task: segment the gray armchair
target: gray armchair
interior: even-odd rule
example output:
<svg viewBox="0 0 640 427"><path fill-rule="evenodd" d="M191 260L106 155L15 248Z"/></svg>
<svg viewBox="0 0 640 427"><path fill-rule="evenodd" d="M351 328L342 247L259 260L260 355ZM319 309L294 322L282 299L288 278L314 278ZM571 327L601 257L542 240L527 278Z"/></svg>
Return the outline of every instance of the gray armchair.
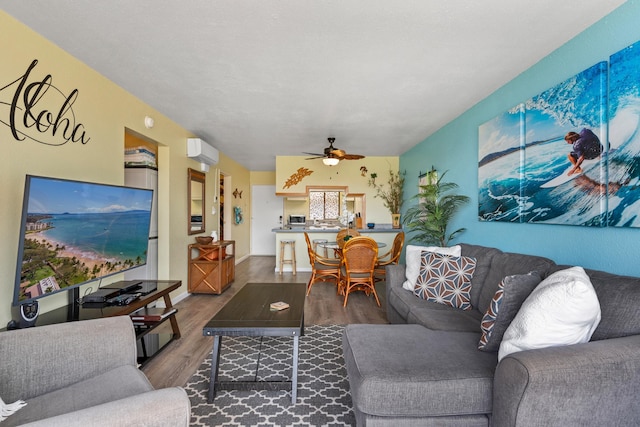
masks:
<svg viewBox="0 0 640 427"><path fill-rule="evenodd" d="M137 368L135 331L128 316L74 322L10 331L0 333L0 397L6 402L25 400L28 404L1 423L3 427L26 424L37 426L188 426L190 417L190 403L185 391L178 387L155 390L144 374Z"/></svg>

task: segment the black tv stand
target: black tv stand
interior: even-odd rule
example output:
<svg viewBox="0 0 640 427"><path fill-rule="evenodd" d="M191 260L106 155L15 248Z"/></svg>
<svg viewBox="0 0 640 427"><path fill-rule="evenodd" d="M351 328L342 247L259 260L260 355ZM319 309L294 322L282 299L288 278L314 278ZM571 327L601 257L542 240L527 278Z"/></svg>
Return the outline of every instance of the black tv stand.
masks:
<svg viewBox="0 0 640 427"><path fill-rule="evenodd" d="M70 321L75 321L79 320L80 312L80 296L79 287L75 287L70 291L68 293L69 299L69 303L67 307L67 318Z"/></svg>
<svg viewBox="0 0 640 427"><path fill-rule="evenodd" d="M136 290L140 288L143 282L142 280L123 280L106 285L99 288L100 289L109 289L118 290L120 294L129 293Z"/></svg>
<svg viewBox="0 0 640 427"><path fill-rule="evenodd" d="M68 322L123 315L128 315L159 300L163 300L166 307L173 307L169 293L182 286L180 280L162 280L152 281L146 280L146 282L154 282L157 286L156 290L144 295L127 305L121 306L114 305L110 306L103 304L80 304L80 297L78 288L69 291L69 305L38 315L36 326ZM147 324L143 326L136 326L136 333L138 341L138 363L143 364L147 362L163 348L173 340L180 338L180 332L175 313L174 313L159 321ZM155 329L167 320L171 323L171 333L151 333Z"/></svg>

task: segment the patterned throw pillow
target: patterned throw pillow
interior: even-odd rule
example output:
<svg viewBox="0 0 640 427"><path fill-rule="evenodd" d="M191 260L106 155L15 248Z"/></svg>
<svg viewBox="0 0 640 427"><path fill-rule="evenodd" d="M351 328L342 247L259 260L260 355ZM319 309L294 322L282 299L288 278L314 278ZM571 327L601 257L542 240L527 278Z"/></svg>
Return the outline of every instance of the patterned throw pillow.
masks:
<svg viewBox="0 0 640 427"><path fill-rule="evenodd" d="M417 296L428 301L444 304L465 310L471 310L470 298L471 282L476 265L476 259L463 256L459 257L424 251L422 254L420 272L415 285L414 292Z"/></svg>
<svg viewBox="0 0 640 427"><path fill-rule="evenodd" d="M405 267L406 280L403 284L403 289L413 292L415 288L416 282L419 275L421 264L421 256L424 251L433 252L445 255L460 256L461 254L461 246L458 245L449 247L425 246L407 245L405 255Z"/></svg>
<svg viewBox="0 0 640 427"><path fill-rule="evenodd" d="M478 349L489 352L494 352L498 350L503 337L504 333L510 324L525 300L542 279L538 272L531 272L527 274L507 276L501 281L489 307L482 318L481 325L482 334L478 345Z"/></svg>
<svg viewBox="0 0 640 427"><path fill-rule="evenodd" d="M486 350L490 338L496 321L498 317L499 310L504 294L504 278L500 283L490 305L482 318L481 325L482 334L477 348L481 350Z"/></svg>

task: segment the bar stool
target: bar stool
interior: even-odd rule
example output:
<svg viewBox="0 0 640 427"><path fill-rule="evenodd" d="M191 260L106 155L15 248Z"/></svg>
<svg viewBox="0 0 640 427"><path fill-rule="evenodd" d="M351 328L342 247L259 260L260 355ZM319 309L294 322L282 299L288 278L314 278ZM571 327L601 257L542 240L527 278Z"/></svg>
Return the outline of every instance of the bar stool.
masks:
<svg viewBox="0 0 640 427"><path fill-rule="evenodd" d="M280 240L280 257L279 270L279 274L282 275L283 271L283 264L292 264L292 274L296 276L296 268L295 245L295 240ZM285 252L285 247L289 245L290 246L291 258L287 259L284 258Z"/></svg>
<svg viewBox="0 0 640 427"><path fill-rule="evenodd" d="M324 244L328 243L328 240L326 239L313 239L312 241L314 254L315 253L318 253L317 248L318 245L320 244ZM328 258L328 250L326 246L323 246L324 252L324 258Z"/></svg>

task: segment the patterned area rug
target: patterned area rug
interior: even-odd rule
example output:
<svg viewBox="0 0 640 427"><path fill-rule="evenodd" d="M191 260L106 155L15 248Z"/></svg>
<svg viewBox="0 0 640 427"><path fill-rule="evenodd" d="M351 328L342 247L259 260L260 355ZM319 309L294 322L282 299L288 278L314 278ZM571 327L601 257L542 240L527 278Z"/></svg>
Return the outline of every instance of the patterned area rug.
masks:
<svg viewBox="0 0 640 427"><path fill-rule="evenodd" d="M305 334L299 339L298 394L296 405L291 404L291 391L218 391L213 404L207 404L207 398L211 361L209 356L191 378L185 388L192 404L191 426L308 426L354 426L355 421L341 344L343 326L333 325L325 326L313 325L305 328ZM291 379L293 342L292 337L222 337L219 377L220 381L243 380L275 381ZM259 357L259 368L256 374Z"/></svg>

